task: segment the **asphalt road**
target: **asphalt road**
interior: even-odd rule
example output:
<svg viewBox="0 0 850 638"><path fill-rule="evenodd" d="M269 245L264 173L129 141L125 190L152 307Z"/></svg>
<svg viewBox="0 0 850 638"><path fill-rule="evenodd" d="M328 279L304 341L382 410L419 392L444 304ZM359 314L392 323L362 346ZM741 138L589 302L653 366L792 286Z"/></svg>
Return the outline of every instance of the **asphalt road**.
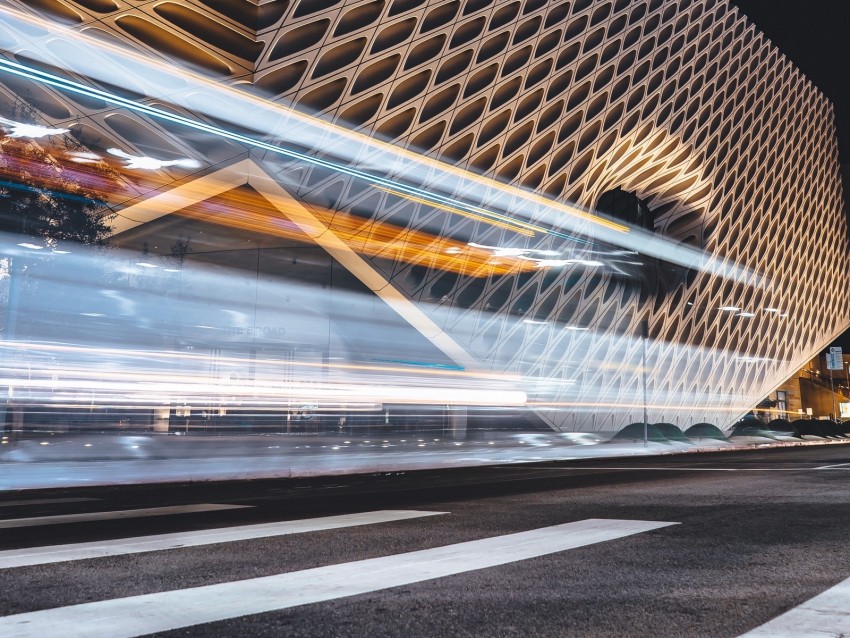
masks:
<svg viewBox="0 0 850 638"><path fill-rule="evenodd" d="M823 446L630 459L602 459L517 466L314 479L122 487L0 493L0 612L0 635L140 635L203 636L736 636L746 633L850 578L850 557L845 548L850 515L850 445ZM10 550L89 542L89 551L115 546L121 539L178 533L185 540L197 531L383 511L404 510L409 518L186 547L170 539L170 549L4 568ZM829 615L820 615L788 635L840 635ZM138 516L74 522L51 517L130 510ZM196 504L237 505L244 507L188 513L173 508ZM586 525L600 527L609 539L587 537ZM120 606L82 604L123 598ZM556 548L550 543L569 543L575 535L577 546ZM472 542L498 538L499 546ZM647 528L625 532L630 524Z"/></svg>

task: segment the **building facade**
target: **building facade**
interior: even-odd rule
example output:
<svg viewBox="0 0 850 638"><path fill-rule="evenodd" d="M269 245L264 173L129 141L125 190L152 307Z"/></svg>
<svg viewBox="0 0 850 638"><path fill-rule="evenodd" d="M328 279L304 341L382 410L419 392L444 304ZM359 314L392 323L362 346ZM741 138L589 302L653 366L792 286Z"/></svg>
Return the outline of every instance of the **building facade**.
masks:
<svg viewBox="0 0 850 638"><path fill-rule="evenodd" d="M39 124L69 130L80 149L112 164L122 185L107 198L116 212L114 242L129 251L146 247L165 256L178 235L195 241L186 265L240 269L258 281L291 278L298 254L311 255L312 270L297 281L316 290L342 289L382 300L357 319L361 325L400 322L403 343L421 340L428 364L515 378L534 414L558 431L616 430L633 421L729 424L757 404L850 324L847 278L848 246L831 103L732 5L722 0L316 0L140 2L125 0L5 0L0 30L6 59L46 70L214 127L192 132L152 112L116 110L115 103L10 73L0 73L8 104L25 103ZM250 324L215 324L219 343L195 337L194 348L262 348L320 362L334 359L350 337L336 310L319 311L314 301L302 303L334 326L306 344L298 338L307 328L280 333L275 315L289 298L284 290ZM276 108L293 109L328 125L360 150L343 158L342 144L327 146L280 124L271 131L223 103L233 89ZM171 161L140 177L116 163L115 147L132 156ZM221 134L222 129L316 157L333 157L335 165L313 163ZM343 355L361 361L381 346L379 339L364 337ZM283 236L267 219L288 219L298 232ZM256 282L250 290L227 293L247 304L262 290ZM240 211L225 223L212 221L212 211ZM397 152L386 169L373 158L380 152ZM132 50L138 57L122 59L112 47ZM193 169L182 168L175 158L191 158ZM377 172L393 182L368 181Z"/></svg>

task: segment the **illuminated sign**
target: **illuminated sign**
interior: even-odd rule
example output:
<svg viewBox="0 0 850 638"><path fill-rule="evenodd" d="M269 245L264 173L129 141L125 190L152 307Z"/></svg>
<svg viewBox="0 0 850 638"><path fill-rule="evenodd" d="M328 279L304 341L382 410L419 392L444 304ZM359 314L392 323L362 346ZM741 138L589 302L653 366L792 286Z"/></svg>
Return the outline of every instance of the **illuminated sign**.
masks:
<svg viewBox="0 0 850 638"><path fill-rule="evenodd" d="M827 358L827 370L843 370L843 362L842 347L830 347L829 352L826 356Z"/></svg>

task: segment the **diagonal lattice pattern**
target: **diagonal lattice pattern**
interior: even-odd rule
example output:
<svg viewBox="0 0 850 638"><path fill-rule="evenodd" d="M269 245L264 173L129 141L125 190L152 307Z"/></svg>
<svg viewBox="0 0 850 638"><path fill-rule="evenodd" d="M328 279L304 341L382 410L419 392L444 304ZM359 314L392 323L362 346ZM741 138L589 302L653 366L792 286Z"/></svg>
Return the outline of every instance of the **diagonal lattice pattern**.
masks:
<svg viewBox="0 0 850 638"><path fill-rule="evenodd" d="M550 397L541 389L541 411L556 428L583 429L626 424L634 410L616 408L617 398L635 404L640 393L641 324L648 323L651 404L659 406L653 419L728 421L730 412L746 410L848 324L847 249L831 105L736 9L724 1L564 0L301 0L290 2L40 0L13 4L120 40L154 56L180 60L195 68L401 146L422 151L484 176L591 208L612 188L636 193L654 212L656 233L750 267L770 279L768 288L749 287L697 272L677 279L665 295L643 294L613 275L577 265L507 275L467 276L441 269L428 255L405 260L369 256L372 265L490 369L574 381L574 390ZM295 192L306 201L413 228L497 246L519 241L505 231L385 193L375 193L345 178L312 169ZM82 139L90 147L118 144L175 155L200 154L213 164L230 161L243 151L233 144L182 139L152 121L144 125L99 106L40 89L36 105L48 122L84 121ZM553 238L521 240L529 250L560 250ZM547 408L558 403L589 407L585 412ZM27 43L6 41L3 47L25 54ZM270 173L286 169L265 157ZM723 306L740 307L739 316L718 309Z"/></svg>

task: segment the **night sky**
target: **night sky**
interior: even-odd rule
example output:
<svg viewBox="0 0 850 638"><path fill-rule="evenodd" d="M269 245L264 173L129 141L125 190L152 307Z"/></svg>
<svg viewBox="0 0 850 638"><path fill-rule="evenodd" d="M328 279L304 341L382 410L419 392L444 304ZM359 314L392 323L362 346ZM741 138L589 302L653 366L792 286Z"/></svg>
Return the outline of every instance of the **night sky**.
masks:
<svg viewBox="0 0 850 638"><path fill-rule="evenodd" d="M845 193L845 208L850 212L847 201L850 190L850 0L732 0L773 43L835 104L836 121ZM843 347L845 353L850 352L850 330L834 343ZM839 285L850 285L849 281Z"/></svg>

